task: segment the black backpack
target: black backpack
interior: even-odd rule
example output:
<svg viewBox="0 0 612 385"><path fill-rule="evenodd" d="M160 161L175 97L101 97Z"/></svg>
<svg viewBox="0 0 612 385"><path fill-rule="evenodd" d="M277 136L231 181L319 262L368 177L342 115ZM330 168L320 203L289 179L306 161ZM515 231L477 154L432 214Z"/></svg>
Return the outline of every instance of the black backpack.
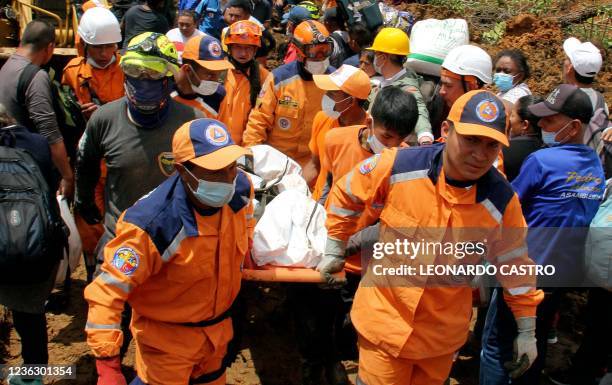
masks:
<svg viewBox="0 0 612 385"><path fill-rule="evenodd" d="M24 284L41 282L48 278L55 264L61 258L63 249L67 244L67 229L62 220L56 202L52 201L48 186L36 161L28 151L15 147L15 136L12 127L0 128L0 285L13 284Z"/></svg>
<svg viewBox="0 0 612 385"><path fill-rule="evenodd" d="M81 112L80 105L74 93L69 86L60 84L57 80L54 80L55 75L53 71L50 71L50 84L53 102L53 107L60 130L62 134L68 156L73 167L76 156L76 151L78 142L86 127L86 122ZM17 89L17 101L20 106L26 109L26 92L35 76L42 68L30 62L23 70L18 80ZM97 96L89 86L87 82L85 85L88 89L94 102L100 104ZM32 121L28 121L27 126L31 131L35 127Z"/></svg>

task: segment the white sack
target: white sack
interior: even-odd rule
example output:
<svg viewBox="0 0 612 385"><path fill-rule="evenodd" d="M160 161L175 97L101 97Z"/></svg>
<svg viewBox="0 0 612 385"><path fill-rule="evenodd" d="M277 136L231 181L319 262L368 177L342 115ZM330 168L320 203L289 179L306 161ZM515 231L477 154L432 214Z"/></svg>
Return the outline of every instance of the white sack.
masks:
<svg viewBox="0 0 612 385"><path fill-rule="evenodd" d="M64 249L64 254L63 258L60 262L57 273L55 284L59 285L64 283L68 269L71 274L79 264L82 251L82 242L73 216L68 206L67 199L63 196L59 195L57 199L62 219L68 228L70 232L68 240L68 254Z"/></svg>
<svg viewBox="0 0 612 385"><path fill-rule="evenodd" d="M326 216L325 209L311 198L296 190L286 190L274 198L267 206L263 215L255 227L252 253L254 261L258 266L269 264L280 266L289 266L313 268L319 263L324 251L327 234L325 223Z"/></svg>

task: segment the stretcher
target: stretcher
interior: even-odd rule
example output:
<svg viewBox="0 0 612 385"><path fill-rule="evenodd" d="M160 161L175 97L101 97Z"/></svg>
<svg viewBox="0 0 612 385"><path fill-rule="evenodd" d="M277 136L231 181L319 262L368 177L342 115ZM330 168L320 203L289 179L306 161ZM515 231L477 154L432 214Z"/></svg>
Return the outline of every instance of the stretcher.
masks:
<svg viewBox="0 0 612 385"><path fill-rule="evenodd" d="M319 272L312 268L292 267L286 267L270 265L258 266L253 262L250 256L247 256L242 272L243 280L252 281L279 282L312 283L322 283L324 282ZM335 277L345 279L345 272L343 271L338 273L334 274Z"/></svg>

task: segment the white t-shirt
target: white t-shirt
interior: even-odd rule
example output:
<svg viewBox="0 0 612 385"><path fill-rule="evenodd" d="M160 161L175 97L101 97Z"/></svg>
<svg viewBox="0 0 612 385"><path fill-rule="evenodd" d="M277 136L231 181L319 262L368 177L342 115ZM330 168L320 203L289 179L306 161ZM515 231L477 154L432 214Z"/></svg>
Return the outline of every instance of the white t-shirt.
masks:
<svg viewBox="0 0 612 385"><path fill-rule="evenodd" d="M167 38L174 44L177 50L179 63L182 63L182 54L184 50L184 47L188 40L194 37L198 36L205 35L205 33L197 29L195 29L194 33L190 37L186 37L180 32L179 28L174 28L166 33Z"/></svg>
<svg viewBox="0 0 612 385"><path fill-rule="evenodd" d="M526 83L520 83L506 92L500 92L497 96L510 102L514 104L519 99L524 96L530 95L532 94L529 88Z"/></svg>

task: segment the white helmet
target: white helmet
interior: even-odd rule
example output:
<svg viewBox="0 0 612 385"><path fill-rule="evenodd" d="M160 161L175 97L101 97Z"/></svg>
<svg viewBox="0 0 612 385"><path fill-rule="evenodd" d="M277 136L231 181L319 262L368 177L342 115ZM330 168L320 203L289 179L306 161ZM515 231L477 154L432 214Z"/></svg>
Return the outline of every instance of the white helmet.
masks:
<svg viewBox="0 0 612 385"><path fill-rule="evenodd" d="M479 47L471 45L463 45L454 48L449 52L442 63L442 67L458 75L471 75L476 77L487 84L492 84L492 73L493 69L491 57L484 50Z"/></svg>
<svg viewBox="0 0 612 385"><path fill-rule="evenodd" d="M120 27L117 19L111 11L102 7L94 7L87 10L82 16L78 28L78 33L85 43L91 45L98 45L116 43L120 42L122 40Z"/></svg>

